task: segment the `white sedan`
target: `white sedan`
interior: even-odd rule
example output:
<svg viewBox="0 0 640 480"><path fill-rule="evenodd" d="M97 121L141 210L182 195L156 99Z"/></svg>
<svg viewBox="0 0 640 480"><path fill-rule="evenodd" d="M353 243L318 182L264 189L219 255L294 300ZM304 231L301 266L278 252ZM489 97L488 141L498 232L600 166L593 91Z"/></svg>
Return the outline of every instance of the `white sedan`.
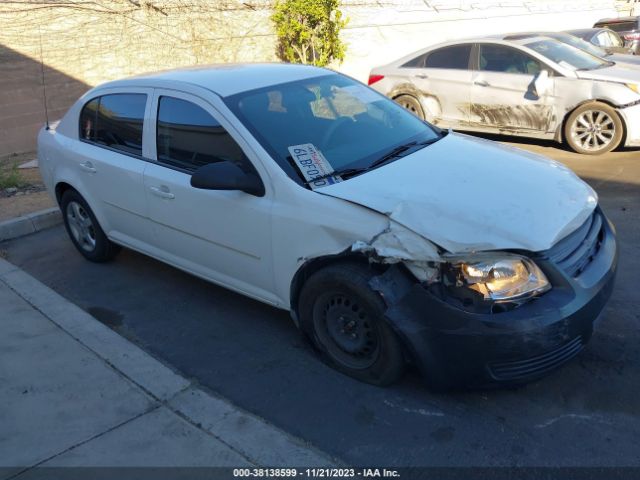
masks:
<svg viewBox="0 0 640 480"><path fill-rule="evenodd" d="M111 260L123 245L222 286L288 311L331 366L358 379L383 386L398 379L409 362L418 366L433 387L523 382L540 377L577 354L591 337L592 325L610 295L618 261L614 230L598 206L595 191L560 164L493 143L443 131L424 122L365 85L329 70L295 65L266 64L180 70L113 82L94 88L77 101L59 123L42 129L37 140L42 178L60 206L71 241L88 260L99 262Z"/></svg>
<svg viewBox="0 0 640 480"><path fill-rule="evenodd" d="M509 36L479 38L444 43L417 51L387 65L372 70L368 83L418 116L440 126L463 130L514 135L565 142L576 152L592 155L606 153L620 146L640 146L640 71L634 66L616 63L593 55L553 38L514 34Z"/></svg>

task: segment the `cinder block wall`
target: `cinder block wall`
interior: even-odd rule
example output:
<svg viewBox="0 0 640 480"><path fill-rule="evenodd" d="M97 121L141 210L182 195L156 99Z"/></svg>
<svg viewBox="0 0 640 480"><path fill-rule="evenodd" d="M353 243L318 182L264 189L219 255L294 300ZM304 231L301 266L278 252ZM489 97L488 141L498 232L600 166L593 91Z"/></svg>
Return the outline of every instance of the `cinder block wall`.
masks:
<svg viewBox="0 0 640 480"><path fill-rule="evenodd" d="M44 121L40 59L46 66L44 74L51 120L60 117L71 102L92 86L105 81L146 72L198 64L256 61L275 61L275 39L269 18L272 4L271 0L114 0L59 2L40 0L3 0L0 5L0 155L35 149L35 136ZM347 60L336 68L364 81L371 68L433 43L466 36L534 29L557 30L590 26L598 18L616 15L615 0L343 0L343 10L350 21L342 36L348 45Z"/></svg>

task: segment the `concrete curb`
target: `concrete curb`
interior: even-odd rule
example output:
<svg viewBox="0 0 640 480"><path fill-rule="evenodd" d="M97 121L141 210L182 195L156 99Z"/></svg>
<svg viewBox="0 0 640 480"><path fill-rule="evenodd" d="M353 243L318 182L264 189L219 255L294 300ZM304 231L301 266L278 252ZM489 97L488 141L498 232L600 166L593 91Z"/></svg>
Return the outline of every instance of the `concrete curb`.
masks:
<svg viewBox="0 0 640 480"><path fill-rule="evenodd" d="M295 437L254 415L241 409L225 399L208 393L194 385L188 379L173 371L141 349L116 333L90 315L14 265L0 258L0 280L42 314L154 400L159 402L193 425L216 438L242 455L255 465L279 467L323 467L339 465L340 463L301 439Z"/></svg>
<svg viewBox="0 0 640 480"><path fill-rule="evenodd" d="M62 223L62 216L58 207L54 207L7 220L0 223L0 241L12 239L27 235Z"/></svg>

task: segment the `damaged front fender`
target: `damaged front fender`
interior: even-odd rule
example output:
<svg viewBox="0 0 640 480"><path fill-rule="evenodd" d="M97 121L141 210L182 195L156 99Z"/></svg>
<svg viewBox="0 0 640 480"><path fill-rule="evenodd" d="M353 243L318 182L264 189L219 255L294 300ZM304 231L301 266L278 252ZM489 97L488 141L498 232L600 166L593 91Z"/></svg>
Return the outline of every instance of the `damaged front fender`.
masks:
<svg viewBox="0 0 640 480"><path fill-rule="evenodd" d="M350 249L354 252L359 252L369 255L372 261L388 264L404 263L409 270L421 281L433 281L439 273L437 263L441 261L441 250L435 245L416 233L395 222L390 220L387 228L375 236L369 242L361 241L355 242Z"/></svg>

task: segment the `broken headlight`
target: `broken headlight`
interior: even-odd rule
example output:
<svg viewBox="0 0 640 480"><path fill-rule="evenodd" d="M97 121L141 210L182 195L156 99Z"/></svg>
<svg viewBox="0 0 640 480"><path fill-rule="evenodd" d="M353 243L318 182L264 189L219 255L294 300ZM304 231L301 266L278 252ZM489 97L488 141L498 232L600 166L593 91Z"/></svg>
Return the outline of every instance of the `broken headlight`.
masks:
<svg viewBox="0 0 640 480"><path fill-rule="evenodd" d="M498 257L492 256L454 260L442 266L442 280L448 296L457 299L465 308L473 305L477 308L488 307L493 311L492 305L504 304L504 311L509 306L514 307L550 289L551 285L542 270L531 260L524 257L507 255Z"/></svg>

